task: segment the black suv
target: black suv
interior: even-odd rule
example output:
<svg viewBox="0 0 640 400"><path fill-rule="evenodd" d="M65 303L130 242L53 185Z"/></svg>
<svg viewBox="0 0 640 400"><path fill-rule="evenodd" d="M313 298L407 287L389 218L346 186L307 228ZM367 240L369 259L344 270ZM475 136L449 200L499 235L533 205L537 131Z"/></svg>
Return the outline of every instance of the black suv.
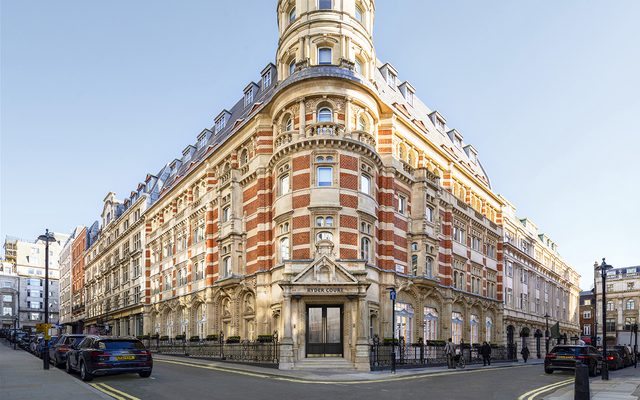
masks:
<svg viewBox="0 0 640 400"><path fill-rule="evenodd" d="M601 353L597 351L594 347L585 345L560 345L555 347L545 356L544 367L545 373L550 374L555 370L575 370L576 363L581 362L589 367L589 376L595 376L602 368L603 357Z"/></svg>
<svg viewBox="0 0 640 400"><path fill-rule="evenodd" d="M82 380L87 381L93 380L93 376L128 373L138 373L140 377L146 378L151 375L153 363L151 354L140 340L134 338L101 336L90 335L85 337L81 342L73 345L71 350L67 353L66 366L67 372L79 371Z"/></svg>
<svg viewBox="0 0 640 400"><path fill-rule="evenodd" d="M624 366L625 367L627 367L633 365L635 361L633 353L627 346L623 345L615 345L614 347L613 345L613 350L617 351L620 355L623 360Z"/></svg>

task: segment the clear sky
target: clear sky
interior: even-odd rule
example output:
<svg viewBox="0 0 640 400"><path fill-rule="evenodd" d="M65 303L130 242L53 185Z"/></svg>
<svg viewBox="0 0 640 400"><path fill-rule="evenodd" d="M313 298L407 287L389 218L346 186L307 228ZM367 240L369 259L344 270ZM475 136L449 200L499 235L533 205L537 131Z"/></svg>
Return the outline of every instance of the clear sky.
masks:
<svg viewBox="0 0 640 400"><path fill-rule="evenodd" d="M562 256L582 274L582 288L590 287L593 261L605 257L615 268L640 264L640 25L640 2L635 0L529 0L515 1L439 0L377 0L375 39L378 58L395 66L402 80L410 80L422 101L443 114L478 151L495 190L517 205L519 215L529 217L558 244ZM257 80L264 65L273 60L277 44L275 0L105 1L6 0L1 2L1 156L0 237L9 234L32 240L47 228L63 232L98 219L105 195L111 190L123 198L150 172L154 173L184 150L221 110L235 103L250 80Z"/></svg>

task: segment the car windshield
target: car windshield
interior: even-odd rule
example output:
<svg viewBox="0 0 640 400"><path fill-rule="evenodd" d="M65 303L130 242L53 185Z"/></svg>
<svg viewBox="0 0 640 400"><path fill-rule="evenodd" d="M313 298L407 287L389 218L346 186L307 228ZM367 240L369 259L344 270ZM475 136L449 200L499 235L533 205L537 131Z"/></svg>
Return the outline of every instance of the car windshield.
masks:
<svg viewBox="0 0 640 400"><path fill-rule="evenodd" d="M106 349L107 350L144 350L145 348L142 342L135 340L128 341L126 340L105 340L98 342L98 348L102 350Z"/></svg>
<svg viewBox="0 0 640 400"><path fill-rule="evenodd" d="M560 346L556 346L558 347L553 348L551 352L551 353L562 354L574 355L578 355L582 353L586 353L586 348L578 347Z"/></svg>
<svg viewBox="0 0 640 400"><path fill-rule="evenodd" d="M71 346L75 344L75 343L79 343L84 337L84 336L80 337L66 337L63 344L69 346Z"/></svg>

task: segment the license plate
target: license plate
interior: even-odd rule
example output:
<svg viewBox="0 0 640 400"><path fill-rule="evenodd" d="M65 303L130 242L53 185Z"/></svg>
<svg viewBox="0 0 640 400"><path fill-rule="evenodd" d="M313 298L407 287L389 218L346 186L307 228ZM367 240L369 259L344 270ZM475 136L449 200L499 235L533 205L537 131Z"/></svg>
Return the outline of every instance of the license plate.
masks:
<svg viewBox="0 0 640 400"><path fill-rule="evenodd" d="M557 358L562 359L573 359L576 357L574 356L560 356Z"/></svg>
<svg viewBox="0 0 640 400"><path fill-rule="evenodd" d="M116 356L115 359L118 360L134 360L135 358L135 356L131 355L127 356Z"/></svg>

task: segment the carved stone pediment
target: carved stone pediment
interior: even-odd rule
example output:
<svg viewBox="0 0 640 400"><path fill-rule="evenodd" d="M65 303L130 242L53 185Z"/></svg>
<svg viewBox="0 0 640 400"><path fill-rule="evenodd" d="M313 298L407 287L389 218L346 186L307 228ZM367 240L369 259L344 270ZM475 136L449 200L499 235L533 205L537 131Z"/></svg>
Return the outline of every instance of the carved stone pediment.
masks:
<svg viewBox="0 0 640 400"><path fill-rule="evenodd" d="M341 266L332 260L327 256L323 256L316 260L292 280L292 284L357 284L358 280Z"/></svg>

